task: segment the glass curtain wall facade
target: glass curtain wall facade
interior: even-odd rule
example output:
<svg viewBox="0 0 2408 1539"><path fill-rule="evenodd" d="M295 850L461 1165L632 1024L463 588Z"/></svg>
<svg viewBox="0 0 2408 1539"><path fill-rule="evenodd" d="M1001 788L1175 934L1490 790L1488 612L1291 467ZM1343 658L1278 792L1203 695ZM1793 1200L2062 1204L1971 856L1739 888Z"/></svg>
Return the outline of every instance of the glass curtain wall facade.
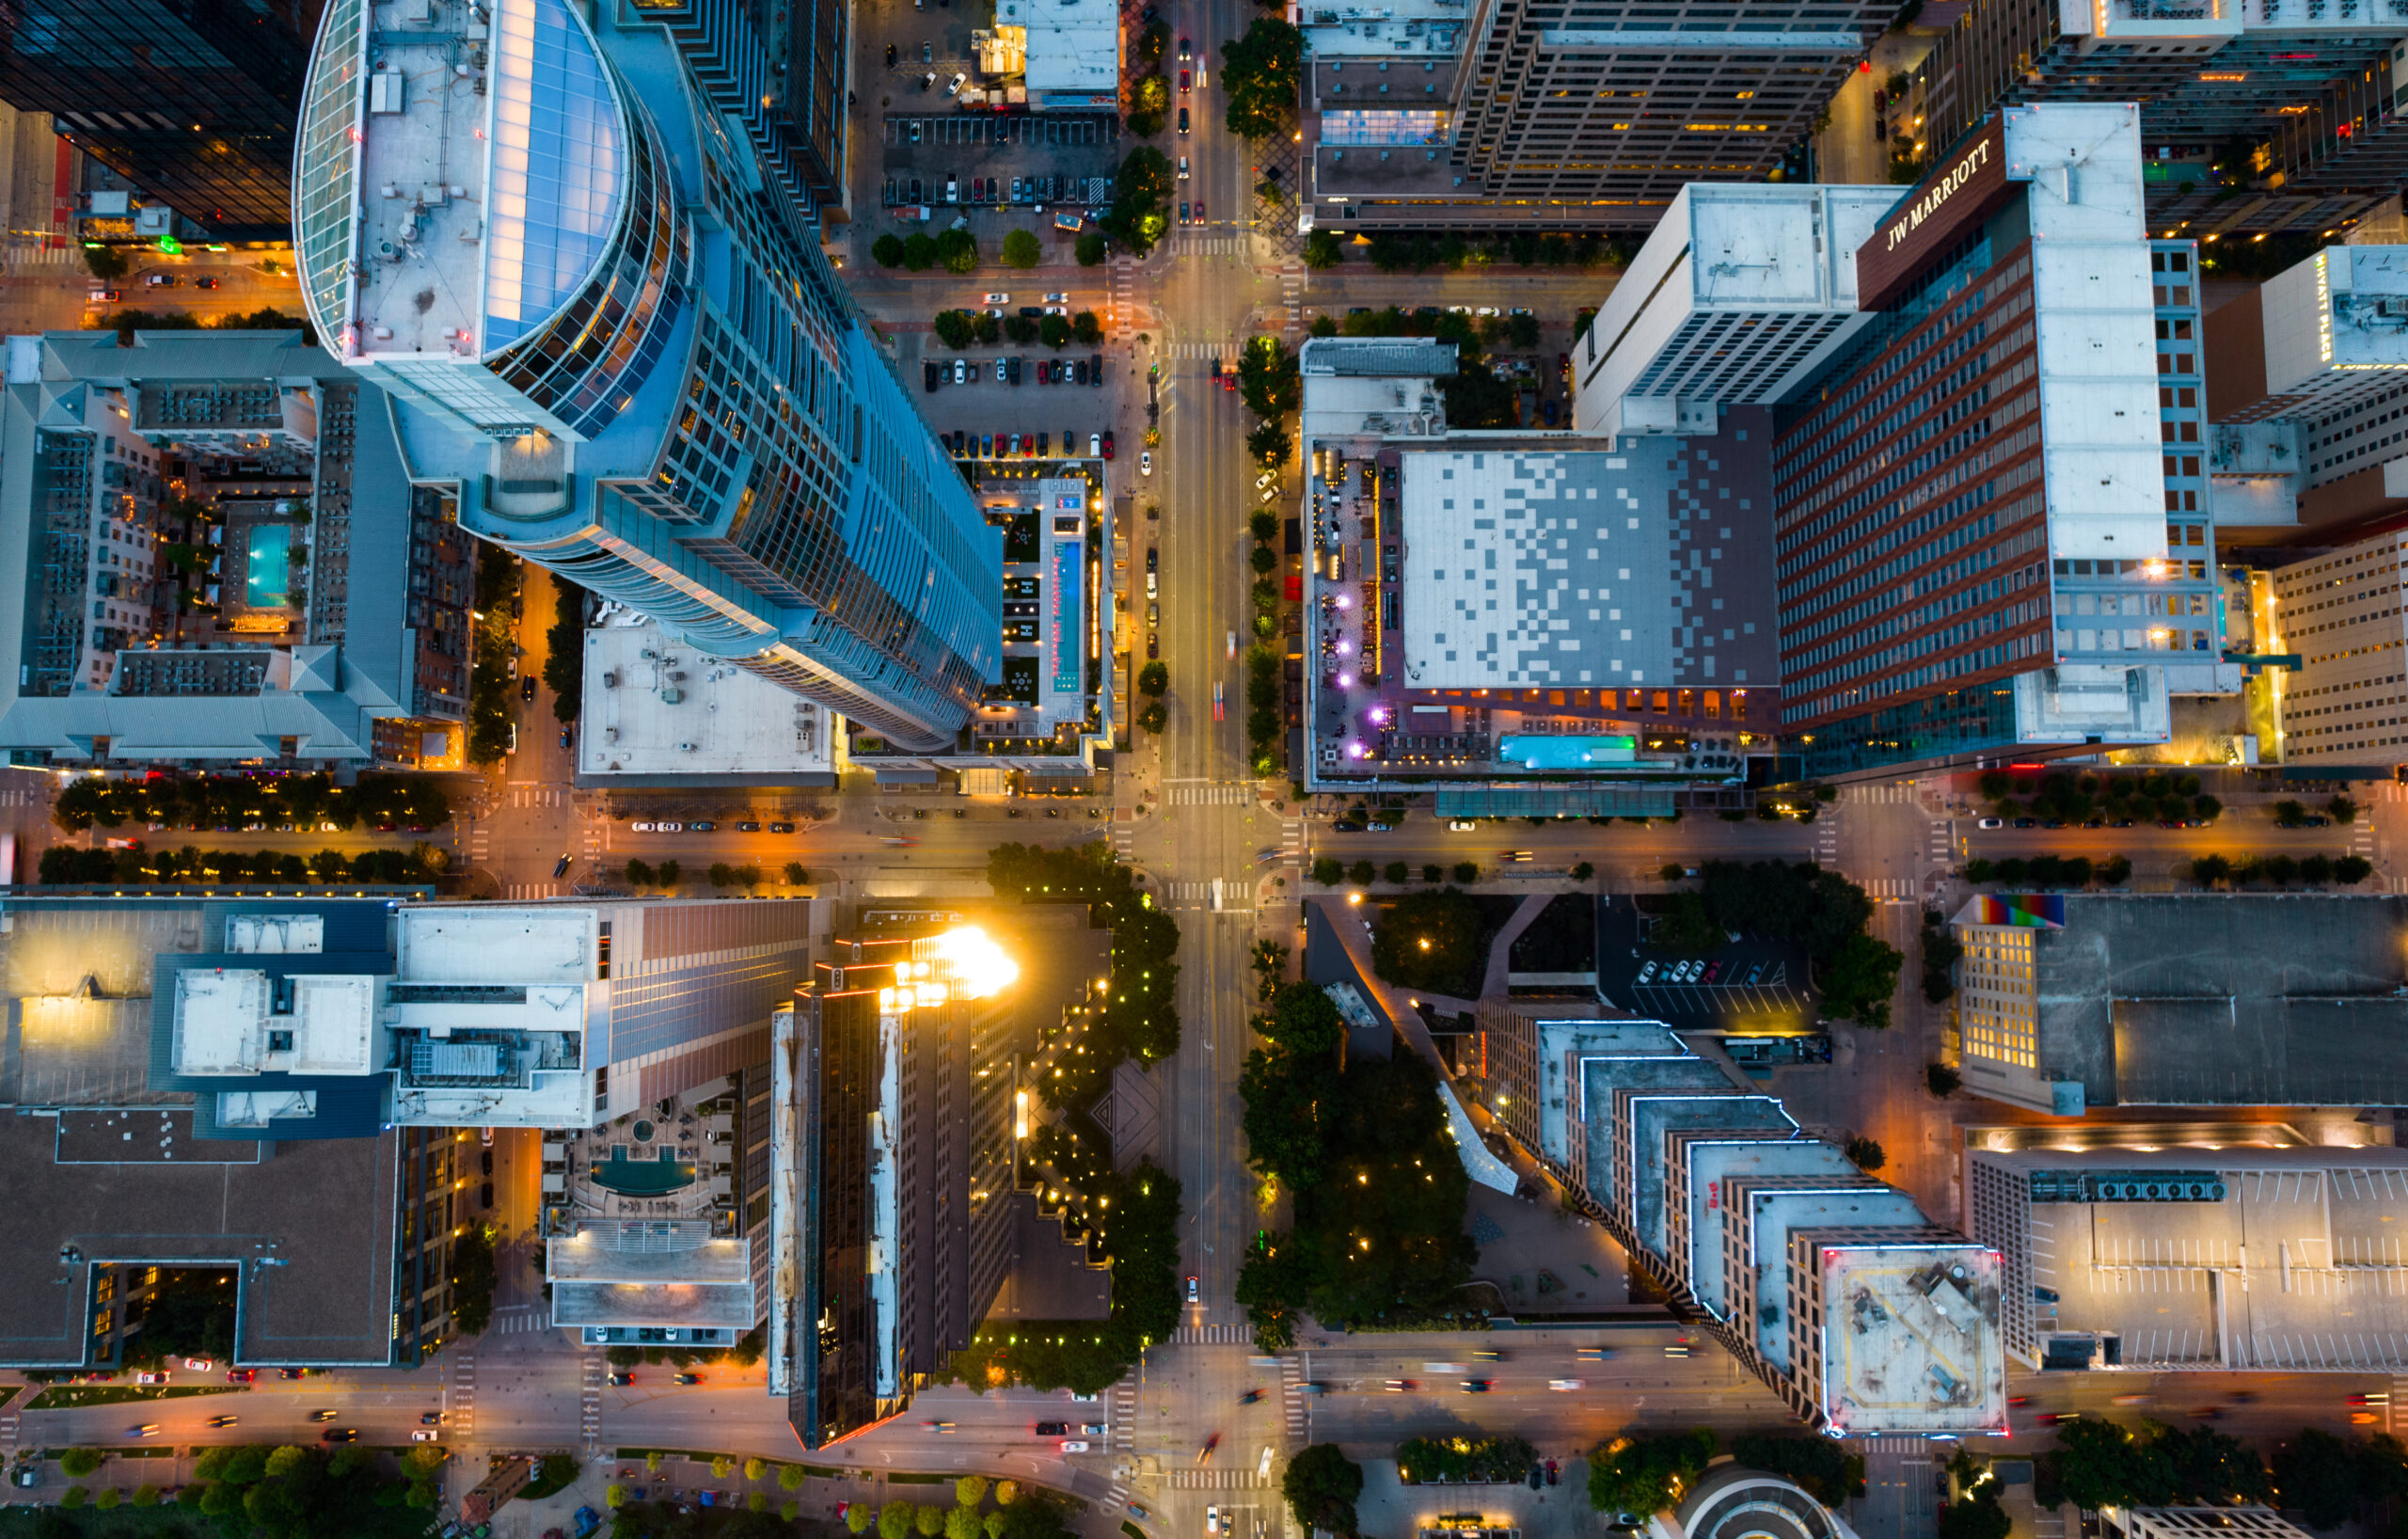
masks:
<svg viewBox="0 0 2408 1539"><path fill-rule="evenodd" d="M409 95L384 4L334 0L309 85L296 219L306 301L336 355L392 384L416 476L458 485L463 527L660 620L679 640L809 697L902 749L951 747L1000 667L1000 532L985 521L877 348L817 246L816 211L784 120L736 103L760 42L734 10L694 19L678 8L583 15L556 0L498 0L488 36L423 39L431 62L491 56L492 129L449 103ZM463 182L408 197L432 138Z"/></svg>
<svg viewBox="0 0 2408 1539"><path fill-rule="evenodd" d="M310 39L317 29L319 0L0 0L0 98L20 110L51 112L59 132L145 193L227 241L281 241L289 235L295 118Z"/></svg>

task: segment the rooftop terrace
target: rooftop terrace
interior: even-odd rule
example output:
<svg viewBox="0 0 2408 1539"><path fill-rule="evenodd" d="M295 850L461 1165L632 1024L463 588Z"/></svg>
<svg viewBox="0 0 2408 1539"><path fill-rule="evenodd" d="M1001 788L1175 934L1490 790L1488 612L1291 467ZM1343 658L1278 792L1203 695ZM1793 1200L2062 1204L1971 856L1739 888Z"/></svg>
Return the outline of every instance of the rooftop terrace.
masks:
<svg viewBox="0 0 2408 1539"><path fill-rule="evenodd" d="M487 356L527 334L573 294L604 251L619 212L625 167L624 118L609 74L584 28L562 0L491 0L483 8L392 0L341 8L321 34L304 129L303 174L332 164L356 183L356 200L304 199L297 222L312 297L333 300L332 325L356 319L358 354ZM338 231L356 218L356 242Z"/></svg>

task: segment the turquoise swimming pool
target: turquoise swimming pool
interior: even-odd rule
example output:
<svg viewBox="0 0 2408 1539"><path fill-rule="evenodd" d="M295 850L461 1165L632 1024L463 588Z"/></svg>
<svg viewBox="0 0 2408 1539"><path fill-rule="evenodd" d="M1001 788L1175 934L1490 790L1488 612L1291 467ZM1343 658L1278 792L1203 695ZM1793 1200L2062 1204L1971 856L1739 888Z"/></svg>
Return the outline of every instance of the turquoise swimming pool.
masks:
<svg viewBox="0 0 2408 1539"><path fill-rule="evenodd" d="M260 609L285 607L289 594L289 546L280 536L282 531L269 531L266 537L255 535L249 544L246 579L246 596L249 607Z"/></svg>
<svg viewBox="0 0 2408 1539"><path fill-rule="evenodd" d="M656 1159L629 1159L623 1150L614 1149L610 1158L593 1166L592 1177L595 1183L620 1195L635 1197L659 1197L692 1185L698 1175L693 1162L676 1160L673 1150L662 1149Z"/></svg>

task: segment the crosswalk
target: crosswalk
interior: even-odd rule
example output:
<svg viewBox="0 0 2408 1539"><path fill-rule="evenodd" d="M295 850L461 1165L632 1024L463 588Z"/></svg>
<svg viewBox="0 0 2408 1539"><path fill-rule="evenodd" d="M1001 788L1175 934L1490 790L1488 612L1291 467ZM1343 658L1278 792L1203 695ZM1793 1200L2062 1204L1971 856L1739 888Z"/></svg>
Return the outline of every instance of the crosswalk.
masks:
<svg viewBox="0 0 2408 1539"><path fill-rule="evenodd" d="M1860 803L1877 803L1904 804L1916 802L1920 798L1920 784L1913 780L1899 781L1858 785L1849 788L1848 800Z"/></svg>
<svg viewBox="0 0 2408 1539"><path fill-rule="evenodd" d="M7 252L5 263L8 270L83 265L81 248L70 246L44 248L29 246L11 246Z"/></svg>
<svg viewBox="0 0 2408 1539"><path fill-rule="evenodd" d="M1164 800L1167 805L1248 805L1257 799L1258 793L1253 784L1181 784L1173 782L1169 784Z"/></svg>
<svg viewBox="0 0 2408 1539"><path fill-rule="evenodd" d="M21 785L12 785L0 790L0 806L11 807L36 804L45 800L42 794L32 788Z"/></svg>
<svg viewBox="0 0 2408 1539"><path fill-rule="evenodd" d="M480 865L486 860L488 853L488 832L483 824L472 820L467 825L467 853L469 865Z"/></svg>
<svg viewBox="0 0 2408 1539"><path fill-rule="evenodd" d="M0 1461L13 1468L19 1446L19 1407L13 1403L4 1411L0 1411ZM40 1392L36 1387L29 1385L19 1391L20 1396Z"/></svg>
<svg viewBox="0 0 2408 1539"><path fill-rule="evenodd" d="M1137 1414L1137 1392L1134 1386L1124 1383L1114 1387L1110 1392L1110 1445L1115 1451L1127 1452L1133 1448L1133 1434ZM1125 1501L1126 1486L1120 1488L1121 1499Z"/></svg>
<svg viewBox="0 0 2408 1539"><path fill-rule="evenodd" d="M1837 869L1839 836L1835 811L1827 808L1818 817L1815 823L1815 858L1818 865L1828 868Z"/></svg>
<svg viewBox="0 0 2408 1539"><path fill-rule="evenodd" d="M1914 900L1918 892L1918 883L1911 878L1870 878L1861 884L1869 896L1879 902L1909 902Z"/></svg>
<svg viewBox="0 0 2408 1539"><path fill-rule="evenodd" d="M1955 844L1953 821L1934 821L1928 827L1927 850L1928 859L1933 865L1943 868L1953 864Z"/></svg>
<svg viewBox="0 0 2408 1539"><path fill-rule="evenodd" d="M1164 882L1167 906L1171 908L1205 908L1226 912L1251 912L1254 907L1252 883L1244 879L1222 879L1217 881Z"/></svg>
<svg viewBox="0 0 2408 1539"><path fill-rule="evenodd" d="M1289 316L1289 326L1299 329L1302 325L1304 270L1297 262L1290 262L1282 264L1281 280L1283 298Z"/></svg>
<svg viewBox="0 0 2408 1539"><path fill-rule="evenodd" d="M1305 1391L1305 1367L1300 1355L1287 1354L1281 1359L1281 1391L1286 1428L1291 1448L1300 1448L1309 1444L1309 1400Z"/></svg>
<svg viewBox="0 0 2408 1539"><path fill-rule="evenodd" d="M452 1359L452 1379L449 1405L451 1436L456 1443L466 1443L472 1438L474 1427L475 1395L475 1352L472 1346L460 1344Z"/></svg>
<svg viewBox="0 0 2408 1539"><path fill-rule="evenodd" d="M497 1310L487 1332L493 1334L522 1334L552 1330L547 1309L542 1306L518 1306Z"/></svg>
<svg viewBox="0 0 2408 1539"><path fill-rule="evenodd" d="M1117 257L1111 262L1106 320L1116 335L1127 335L1131 329L1133 319L1134 267L1133 258Z"/></svg>
<svg viewBox="0 0 2408 1539"><path fill-rule="evenodd" d="M600 1439L599 1413L601 1390L604 1379L606 1357L602 1350L589 1348L582 1357L580 1407L581 1432L590 1458L598 1451Z"/></svg>
<svg viewBox="0 0 2408 1539"><path fill-rule="evenodd" d="M508 787L506 805L514 807L559 806L567 804L572 797L571 788L556 785L520 785Z"/></svg>
<svg viewBox="0 0 2408 1539"><path fill-rule="evenodd" d="M506 884L503 896L512 901L525 901L562 896L569 891L567 884L555 882L536 882Z"/></svg>
<svg viewBox="0 0 2408 1539"><path fill-rule="evenodd" d="M1223 1344L1250 1341L1251 1328L1241 1325L1205 1325L1175 1327L1170 1340L1176 1343Z"/></svg>
<svg viewBox="0 0 2408 1539"><path fill-rule="evenodd" d="M1165 1472L1163 1478L1167 1488L1180 1490L1221 1491L1262 1489L1270 1486L1270 1479L1256 1473L1253 1468L1235 1468L1218 1469L1208 1468L1199 1469L1174 1469Z"/></svg>
<svg viewBox="0 0 2408 1539"><path fill-rule="evenodd" d="M1183 341L1165 343L1162 349L1163 354L1171 360L1196 361L1220 359L1230 354L1236 345L1233 341Z"/></svg>
<svg viewBox="0 0 2408 1539"><path fill-rule="evenodd" d="M1124 863L1133 863L1136 831L1134 820L1117 820L1113 825L1112 837L1116 857ZM1119 816L1124 819L1130 818L1130 815L1124 812Z"/></svg>
<svg viewBox="0 0 2408 1539"><path fill-rule="evenodd" d="M1171 244L1174 255L1192 256L1241 256L1245 254L1248 236L1214 236L1192 233L1174 234Z"/></svg>

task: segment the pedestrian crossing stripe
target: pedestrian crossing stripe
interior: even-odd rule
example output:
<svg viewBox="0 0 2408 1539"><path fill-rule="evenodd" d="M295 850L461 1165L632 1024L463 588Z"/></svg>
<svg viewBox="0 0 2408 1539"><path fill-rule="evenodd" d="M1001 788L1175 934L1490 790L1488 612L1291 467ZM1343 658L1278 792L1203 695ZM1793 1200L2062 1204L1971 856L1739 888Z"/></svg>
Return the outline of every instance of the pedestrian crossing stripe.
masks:
<svg viewBox="0 0 2408 1539"><path fill-rule="evenodd" d="M1257 800L1257 789L1250 784L1176 785L1169 787L1165 799L1166 803L1172 805L1233 805L1249 803Z"/></svg>
<svg viewBox="0 0 2408 1539"><path fill-rule="evenodd" d="M1222 1344L1248 1341L1252 1339L1250 1327L1235 1325L1209 1325L1200 1326L1181 1326L1175 1329L1170 1339L1173 1343L1206 1343ZM1203 884L1177 884L1183 886Z"/></svg>
<svg viewBox="0 0 2408 1539"><path fill-rule="evenodd" d="M1165 1484L1172 1489L1197 1490L1247 1490L1267 1488L1270 1483L1267 1477L1259 1476L1253 1469L1236 1469L1217 1470L1208 1469L1175 1469L1165 1472Z"/></svg>

